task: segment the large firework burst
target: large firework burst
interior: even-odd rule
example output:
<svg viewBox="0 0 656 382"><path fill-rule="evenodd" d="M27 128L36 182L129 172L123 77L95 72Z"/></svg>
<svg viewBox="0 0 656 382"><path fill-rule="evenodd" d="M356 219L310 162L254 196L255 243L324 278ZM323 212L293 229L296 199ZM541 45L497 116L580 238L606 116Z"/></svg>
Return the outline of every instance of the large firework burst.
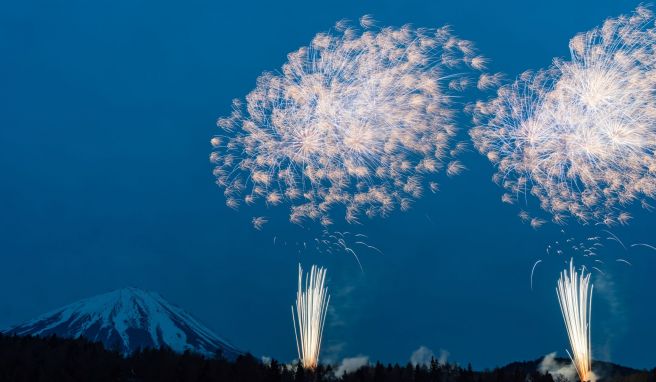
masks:
<svg viewBox="0 0 656 382"><path fill-rule="evenodd" d="M558 281L557 294L563 317L566 327L572 351L568 353L578 373L581 382L588 382L596 379L591 368L591 347L590 334L591 312L592 296L593 286L590 282L590 273L586 274L582 268L580 276L574 268L573 259L570 263L569 272L566 270L562 272Z"/></svg>
<svg viewBox="0 0 656 382"><path fill-rule="evenodd" d="M470 132L476 146L499 169L493 178L509 191L502 199L511 203L520 195L530 193L539 199L541 207L552 215L554 221L560 223L568 216L573 216L582 222L626 223L631 217L623 208L639 198L644 208L651 208L647 201L656 195L656 63L654 18L648 9L640 7L631 15L607 20L602 27L578 35L570 41L571 60L557 60L546 70L523 73L513 84L499 88L497 99L475 104L475 122L479 125Z"/></svg>
<svg viewBox="0 0 656 382"><path fill-rule="evenodd" d="M325 319L330 298L327 288L324 287L326 272L326 268L319 268L312 266L310 272L306 276L305 283L303 286L303 272L299 263L298 286L296 305L296 312L294 312L294 306L292 306L292 315L299 359L303 367L307 369L314 369L318 364Z"/></svg>
<svg viewBox="0 0 656 382"><path fill-rule="evenodd" d="M232 115L218 120L217 124L224 132L211 140L214 150L210 157L218 185L224 188L227 206L235 208L242 203L251 204L260 201L271 207L283 203L290 206L290 221L300 223L308 219L327 225L332 223L330 212L335 206L342 206L347 222L356 222L362 214L372 217L386 215L397 207L404 210L427 189L437 191L437 183L425 179L426 175L436 173L445 168L448 175L455 175L463 169L462 164L453 158L465 145L453 142L456 131L451 94L466 87L469 81L463 72L483 68L486 59L476 54L471 42L455 38L448 29L374 28L372 19L366 15L359 21L365 32L358 32L343 21L337 24L334 33L318 33L309 46L291 53L280 74L266 73L258 78L256 88L247 95L245 104L235 99ZM482 75L478 82L478 87L486 87L498 81L497 75ZM258 228L262 226L262 219L253 222Z"/></svg>

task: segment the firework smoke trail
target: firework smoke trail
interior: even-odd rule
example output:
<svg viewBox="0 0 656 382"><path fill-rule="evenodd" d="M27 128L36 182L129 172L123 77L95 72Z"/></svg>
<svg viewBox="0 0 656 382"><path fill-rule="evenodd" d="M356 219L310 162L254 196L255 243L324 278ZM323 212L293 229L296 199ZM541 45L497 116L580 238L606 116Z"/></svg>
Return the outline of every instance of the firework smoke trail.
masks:
<svg viewBox="0 0 656 382"><path fill-rule="evenodd" d="M591 312L592 296L593 286L590 282L590 274L585 274L584 268L581 271L580 277L574 268L573 260L571 260L569 269L562 272L558 281L557 292L558 299L570 342L572 353L568 353L578 373L579 377L582 382L592 381L596 380L591 368L591 347L590 334Z"/></svg>
<svg viewBox="0 0 656 382"><path fill-rule="evenodd" d="M395 209L408 210L413 200L421 197L426 187L435 192L439 185L432 180L426 184L425 178L443 170L451 177L465 168L454 156L466 149L466 144L453 142L457 132L454 119L453 97L471 82L464 74L483 69L486 59L476 53L472 43L455 37L446 27L438 29L415 29L409 26L398 28L374 28L372 19L366 15L359 21L364 31L358 31L339 21L334 32L317 34L309 46L290 53L280 73L265 73L258 78L256 88L246 96L246 102L234 100L232 114L216 121L223 132L212 138L213 151L210 156L217 185L223 188L227 206L237 208L242 204L262 203L268 207L282 204L290 207L289 221L299 224L310 219L328 227L334 221L329 211L342 206L347 223L357 223L362 215L369 217L385 216ZM477 87L484 88L498 84L499 75L482 74L478 80ZM252 224L259 229L267 220L257 217Z"/></svg>
<svg viewBox="0 0 656 382"><path fill-rule="evenodd" d="M306 275L305 284L303 290L303 272L299 263L298 288L296 303L296 313L292 305L292 315L299 359L303 367L307 369L314 369L318 364L325 319L330 298L328 293L328 289L324 287L326 272L326 268L317 268L314 264L311 268L310 273Z"/></svg>
<svg viewBox="0 0 656 382"><path fill-rule="evenodd" d="M554 222L561 223L570 216L584 223L625 224L632 218L623 208L637 200L647 209L651 207L647 201L656 197L656 29L651 11L640 6L633 14L606 20L601 27L578 35L570 41L571 60L555 60L553 65L544 70L523 73L513 84L501 87L490 102L479 102L472 106L476 126L470 133L476 148L498 167L493 179L508 191L501 200L510 204L530 193L539 200L541 208L550 214ZM530 220L525 212L523 219Z"/></svg>

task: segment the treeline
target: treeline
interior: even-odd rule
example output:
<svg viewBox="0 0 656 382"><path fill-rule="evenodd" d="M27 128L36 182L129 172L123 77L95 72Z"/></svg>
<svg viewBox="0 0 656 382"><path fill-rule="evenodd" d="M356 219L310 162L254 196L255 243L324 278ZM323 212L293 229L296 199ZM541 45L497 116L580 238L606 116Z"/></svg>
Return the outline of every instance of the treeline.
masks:
<svg viewBox="0 0 656 382"><path fill-rule="evenodd" d="M0 381L23 382L79 381L171 382L175 381L194 382L230 381L241 382L338 382L481 382L557 382L549 375L535 371L535 364L515 364L489 371L473 371L470 365L464 368L455 365L441 364L435 361L426 366L374 364L336 377L336 367L324 364L314 371L304 370L300 367L281 364L274 360L269 363L263 363L249 355L240 356L232 362L219 355L213 358L206 358L192 353L178 354L169 349L145 350L136 353L129 357L124 357L117 352L107 350L100 344L80 339L75 340L52 337L43 338L0 335ZM656 382L656 369L650 371L636 372L606 380L628 382Z"/></svg>

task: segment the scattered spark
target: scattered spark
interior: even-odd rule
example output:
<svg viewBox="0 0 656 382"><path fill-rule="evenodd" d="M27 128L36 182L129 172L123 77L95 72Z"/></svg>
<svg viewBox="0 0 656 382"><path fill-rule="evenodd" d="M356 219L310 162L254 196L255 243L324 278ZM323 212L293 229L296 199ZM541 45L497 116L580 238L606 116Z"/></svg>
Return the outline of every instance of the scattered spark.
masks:
<svg viewBox="0 0 656 382"><path fill-rule="evenodd" d="M640 5L633 14L606 20L602 26L576 36L570 42L571 60L556 59L548 69L522 73L514 83L497 89L497 97L487 102L480 101L471 106L476 126L470 133L476 148L498 167L494 180L511 194L532 195L539 200L541 208L551 215L554 222L563 224L570 215L581 222L607 225L627 224L631 217L622 207L640 199L643 207L649 209L650 205L643 200L656 198L656 99L656 54L653 42L655 32L653 12Z"/></svg>
<svg viewBox="0 0 656 382"><path fill-rule="evenodd" d="M258 230L262 230L262 227L269 221L264 217L254 217L252 220L252 224L255 229Z"/></svg>
<svg viewBox="0 0 656 382"><path fill-rule="evenodd" d="M532 218L530 222L531 227L535 229L537 229L541 227L545 222L544 220L537 218Z"/></svg>
<svg viewBox="0 0 656 382"><path fill-rule="evenodd" d="M244 202L248 205L260 202L269 207L285 204L289 209L289 221L296 224L315 220L325 226L332 225L331 213L344 209L347 223L358 224L363 214L370 218L388 216L394 209L407 210L414 200L421 198L426 186L436 193L437 185L432 178L442 171L452 177L465 168L454 156L466 149L464 144L454 142L457 132L454 96L468 85L467 73L481 70L486 60L476 53L471 42L457 38L447 29L416 29L408 25L398 28L377 28L371 17L366 16L361 19L362 32L340 21L334 32L317 34L309 45L291 53L279 74L267 72L258 77L256 88L247 95L245 101L234 100L232 114L218 119L217 126L223 131L211 139L213 150L210 156L217 185L223 189L227 205L236 209ZM481 80L486 86L498 80L495 76Z"/></svg>

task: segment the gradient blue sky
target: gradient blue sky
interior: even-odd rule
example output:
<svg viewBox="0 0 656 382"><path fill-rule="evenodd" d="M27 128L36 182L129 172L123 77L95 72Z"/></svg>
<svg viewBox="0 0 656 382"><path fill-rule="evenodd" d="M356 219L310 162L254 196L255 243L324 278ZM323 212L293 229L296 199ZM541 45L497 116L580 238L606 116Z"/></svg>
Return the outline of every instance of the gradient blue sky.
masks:
<svg viewBox="0 0 656 382"><path fill-rule="evenodd" d="M328 30L338 20L372 13L380 25L434 27L450 24L459 36L475 41L480 51L492 59L491 69L514 77L525 69L546 67L554 56L567 56L569 37L600 24L605 18L633 10L638 1L551 1L533 5L525 1L292 1L288 2L119 0L105 1L26 1L0 4L0 175L0 326L8 326L81 298L129 285L157 291L245 350L287 361L296 357L289 310L294 294L297 262L328 264L333 303L326 332L324 354L330 359L361 355L387 362L405 362L420 345L449 351L453 360L483 368L563 351L568 345L554 290L561 261L546 261L536 271L534 292L528 286L533 261L544 256L545 245L564 236L552 225L536 232L518 220L518 208L500 203L501 190L490 181L493 170L488 162L472 151L462 158L470 170L441 184L442 192L426 195L411 211L355 228L386 254L362 253L363 274L349 255L321 256L272 243L272 236L307 239L285 223L257 233L250 227L249 216L225 208L222 192L214 185L208 158L216 117L230 113L230 99L246 95L262 70L277 70L288 52L308 43L317 32ZM635 367L656 367L656 303L656 253L635 250L627 253L608 242L608 249L632 260L634 267L608 267L608 277L596 279L593 330L594 356ZM627 242L654 242L656 215L638 212L631 226L612 230ZM568 235L596 234L573 225L567 228Z"/></svg>

